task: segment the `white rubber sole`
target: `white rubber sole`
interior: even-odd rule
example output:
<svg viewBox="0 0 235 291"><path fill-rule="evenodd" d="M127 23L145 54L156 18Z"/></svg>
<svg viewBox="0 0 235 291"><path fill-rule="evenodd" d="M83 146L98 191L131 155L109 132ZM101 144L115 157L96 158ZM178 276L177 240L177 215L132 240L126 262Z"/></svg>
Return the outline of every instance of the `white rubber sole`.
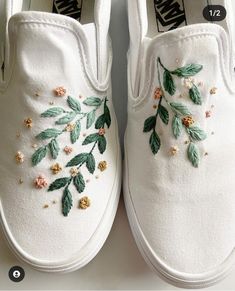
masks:
<svg viewBox="0 0 235 291"><path fill-rule="evenodd" d="M109 234L113 224L116 214L119 202L120 195L121 189L121 171L122 167L121 162L121 153L119 147L117 157L117 166L116 177L113 185L112 192L105 211L103 216L96 230L91 238L84 248L80 250L78 255L73 257L74 258L69 261L52 264L50 263L41 262L33 258L28 256L19 246L12 235L8 227L7 222L3 214L3 211L1 201L0 202L0 223L2 227L6 241L8 245L11 250L20 261L26 263L34 269L44 272L53 273L66 273L75 271L83 267L89 263L98 253L104 244Z"/></svg>
<svg viewBox="0 0 235 291"><path fill-rule="evenodd" d="M168 283L172 285L180 288L191 289L195 289L206 288L214 285L221 281L232 271L235 260L235 248L232 252L228 258L219 266L215 269L203 274L192 274L182 273L175 270L164 264L161 260L151 248L148 242L143 233L136 214L132 200L129 186L128 173L128 158L125 154L124 173L124 180L123 184L124 200L128 218L131 229L136 243L138 248L144 259L151 269L161 278Z"/></svg>

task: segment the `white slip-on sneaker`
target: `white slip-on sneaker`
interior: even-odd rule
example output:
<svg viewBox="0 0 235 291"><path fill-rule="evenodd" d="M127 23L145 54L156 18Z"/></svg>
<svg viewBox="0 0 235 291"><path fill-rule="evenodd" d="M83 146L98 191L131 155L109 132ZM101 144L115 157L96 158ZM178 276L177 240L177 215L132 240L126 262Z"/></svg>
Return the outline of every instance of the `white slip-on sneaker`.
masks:
<svg viewBox="0 0 235 291"><path fill-rule="evenodd" d="M235 194L234 190L235 172L235 119L234 115L235 105L235 97L232 44L233 32L230 1L209 1L227 8L227 17L222 20L223 12L220 6L221 18L220 25L208 23L203 17L203 8L207 6L207 1L184 0L166 1L158 1L128 0L128 6L130 37L130 49L128 55L129 96L128 115L128 124L125 137L125 159L124 192L126 208L133 234L140 251L147 262L163 279L176 286L187 288L201 288L215 284L227 275L235 261ZM215 6L204 10L204 16L210 9L214 20Z"/></svg>
<svg viewBox="0 0 235 291"><path fill-rule="evenodd" d="M14 253L21 259L37 270L51 272L68 272L81 268L94 258L104 243L111 229L118 205L121 180L121 163L117 123L112 103L110 75L112 52L108 34L111 4L110 0L97 0L95 1L83 1L83 6L79 6L82 1L54 1L41 1L17 1L12 2L18 6L11 7L10 1L6 1L5 26L9 28L5 41L1 40L1 48L5 42L4 66L2 64L0 123L1 140L0 145L0 220L6 239ZM23 9L32 10L42 10L44 6L46 12L20 12L11 16L12 11L16 12ZM71 2L77 2L77 7L70 7ZM59 14L48 13L51 10ZM62 13L71 16L57 15Z"/></svg>

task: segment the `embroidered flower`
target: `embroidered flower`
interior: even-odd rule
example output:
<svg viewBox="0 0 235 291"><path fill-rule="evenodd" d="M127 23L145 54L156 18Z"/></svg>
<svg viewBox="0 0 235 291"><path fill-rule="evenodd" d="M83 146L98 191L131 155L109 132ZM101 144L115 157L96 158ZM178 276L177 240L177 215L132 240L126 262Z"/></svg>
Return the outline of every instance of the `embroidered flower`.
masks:
<svg viewBox="0 0 235 291"><path fill-rule="evenodd" d="M179 148L176 146L172 146L170 149L170 154L173 156L177 155L179 151Z"/></svg>
<svg viewBox="0 0 235 291"><path fill-rule="evenodd" d="M48 185L47 179L46 179L44 175L39 175L34 181L34 185L36 189L42 189L47 187Z"/></svg>
<svg viewBox="0 0 235 291"><path fill-rule="evenodd" d="M184 81L184 85L187 89L191 89L193 87L195 80L191 77L187 78L185 78Z"/></svg>
<svg viewBox="0 0 235 291"><path fill-rule="evenodd" d="M76 177L78 175L79 171L77 168L71 168L70 173L72 177Z"/></svg>
<svg viewBox="0 0 235 291"><path fill-rule="evenodd" d="M88 206L89 208L91 203L90 200L87 196L83 197L79 200L79 208L84 210L88 208Z"/></svg>
<svg viewBox="0 0 235 291"><path fill-rule="evenodd" d="M105 135L105 131L106 132L104 128L100 128L98 134L99 132L100 137L101 136Z"/></svg>
<svg viewBox="0 0 235 291"><path fill-rule="evenodd" d="M54 89L54 93L56 95L54 96L61 97L65 96L66 92L66 89L63 87L56 87L58 88Z"/></svg>
<svg viewBox="0 0 235 291"><path fill-rule="evenodd" d="M98 165L98 169L102 172L106 170L107 168L107 162L105 161L101 161Z"/></svg>
<svg viewBox="0 0 235 291"><path fill-rule="evenodd" d="M192 116L187 116L183 118L182 121L183 125L187 127L187 128L194 124L195 122Z"/></svg>
<svg viewBox="0 0 235 291"><path fill-rule="evenodd" d="M68 155L72 153L73 152L73 148L68 146L67 145L64 149L64 152Z"/></svg>
<svg viewBox="0 0 235 291"><path fill-rule="evenodd" d="M25 157L23 153L19 151L18 151L15 156L15 159L18 164L22 164L24 161L24 157Z"/></svg>
<svg viewBox="0 0 235 291"><path fill-rule="evenodd" d="M28 118L24 120L24 123L25 127L30 128L32 128L33 124L32 118Z"/></svg>
<svg viewBox="0 0 235 291"><path fill-rule="evenodd" d="M61 171L62 171L62 168L59 163L55 163L57 164L52 165L50 169L51 169L52 173L56 175L57 174Z"/></svg>
<svg viewBox="0 0 235 291"><path fill-rule="evenodd" d="M206 114L206 118L210 118L212 115L212 111L206 111L205 116Z"/></svg>
<svg viewBox="0 0 235 291"><path fill-rule="evenodd" d="M159 99L163 96L163 92L161 88L160 89L159 87L155 89L154 94L154 98L155 100Z"/></svg>
<svg viewBox="0 0 235 291"><path fill-rule="evenodd" d="M69 123L66 127L65 130L68 132L72 132L74 130L75 126L75 124L73 124Z"/></svg>
<svg viewBox="0 0 235 291"><path fill-rule="evenodd" d="M18 182L21 186L24 182L22 178L20 178Z"/></svg>
<svg viewBox="0 0 235 291"><path fill-rule="evenodd" d="M210 91L211 96L212 95L215 95L216 94L218 89L215 87L213 87Z"/></svg>

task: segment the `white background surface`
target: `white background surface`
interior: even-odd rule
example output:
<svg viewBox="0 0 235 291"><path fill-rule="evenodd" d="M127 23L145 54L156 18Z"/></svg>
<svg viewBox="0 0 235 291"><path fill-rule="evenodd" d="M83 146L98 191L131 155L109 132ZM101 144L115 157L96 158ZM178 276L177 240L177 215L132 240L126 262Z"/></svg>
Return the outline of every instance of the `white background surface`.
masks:
<svg viewBox="0 0 235 291"><path fill-rule="evenodd" d="M180 290L165 283L150 270L139 253L131 234L122 200L121 201L117 216L113 228L109 237L103 248L96 258L91 263L81 270L67 275L53 275L40 273L29 268L20 262L18 262L8 249L0 233L0 290L81 290L166 290ZM111 24L111 35L113 42L114 57L113 72L113 96L117 114L119 119L120 133L122 140L126 122L126 107L127 97L126 74L126 53L128 46L128 28L125 4L126 0L113 0ZM23 282L19 283L13 283L8 278L8 272L11 267L16 265L22 266L26 272L26 276ZM208 290L235 290L235 270L226 280Z"/></svg>

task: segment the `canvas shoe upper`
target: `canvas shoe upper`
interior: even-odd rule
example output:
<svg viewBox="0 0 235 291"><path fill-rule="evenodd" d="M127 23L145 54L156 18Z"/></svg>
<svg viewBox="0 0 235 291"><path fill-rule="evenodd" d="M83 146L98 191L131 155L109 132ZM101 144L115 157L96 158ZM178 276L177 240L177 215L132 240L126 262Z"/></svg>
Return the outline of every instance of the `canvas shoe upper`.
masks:
<svg viewBox="0 0 235 291"><path fill-rule="evenodd" d="M194 24L163 33L154 37L148 35L146 1L128 1L131 44L128 57L129 92L128 123L125 138L125 160L124 193L127 211L131 227L138 246L143 256L152 268L163 278L174 285L187 288L206 287L222 279L230 270L235 258L235 195L234 191L235 169L235 122L234 113L235 107L234 96L232 51L230 30L214 24Z"/></svg>
<svg viewBox="0 0 235 291"><path fill-rule="evenodd" d="M119 199L120 183L120 155L117 124L112 102L110 75L112 56L108 34L111 1L96 0L94 9L95 21L84 25L69 17L43 12L21 12L10 17L10 1L7 1L7 23L8 31L5 42L4 71L2 75L1 86L0 130L1 134L0 149L0 215L2 227L7 241L17 256L38 270L52 272L66 272L75 270L87 264L99 251L108 235L114 219Z"/></svg>

